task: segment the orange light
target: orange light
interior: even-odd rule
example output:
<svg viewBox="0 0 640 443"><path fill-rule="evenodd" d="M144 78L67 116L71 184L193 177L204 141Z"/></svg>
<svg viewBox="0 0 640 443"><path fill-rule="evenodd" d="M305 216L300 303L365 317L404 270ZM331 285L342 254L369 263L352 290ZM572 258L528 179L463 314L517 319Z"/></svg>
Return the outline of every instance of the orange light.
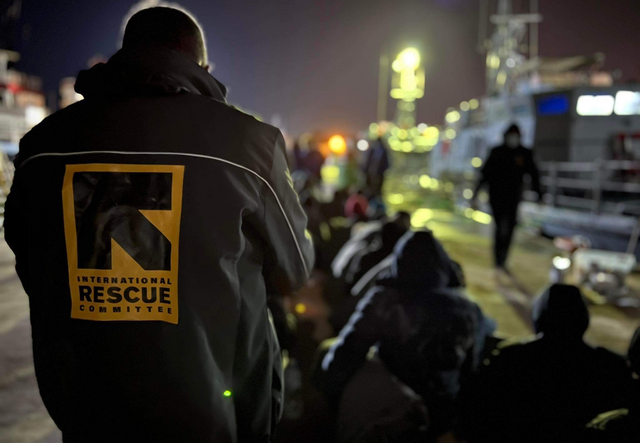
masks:
<svg viewBox="0 0 640 443"><path fill-rule="evenodd" d="M335 135L330 138L328 142L329 148L333 154L341 155L344 154L346 150L346 142L343 136Z"/></svg>

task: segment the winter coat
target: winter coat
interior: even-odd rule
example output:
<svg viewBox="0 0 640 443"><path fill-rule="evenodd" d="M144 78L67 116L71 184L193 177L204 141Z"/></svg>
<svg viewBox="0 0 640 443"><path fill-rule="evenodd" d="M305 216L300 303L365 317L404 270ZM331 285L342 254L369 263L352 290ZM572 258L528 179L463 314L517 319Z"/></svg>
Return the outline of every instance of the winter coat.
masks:
<svg viewBox="0 0 640 443"><path fill-rule="evenodd" d="M587 423L598 413L626 407L625 395L631 388L631 374L622 357L602 348L594 348L581 341L589 322L588 310L579 290L573 286L553 285L534 304L533 318L538 336L529 341L517 340L501 343L460 395L461 424L465 429L464 434L471 443L543 442L580 441Z"/></svg>
<svg viewBox="0 0 640 443"><path fill-rule="evenodd" d="M337 395L365 361L370 348L375 345L381 359L392 374L423 398L436 429L444 429L451 416L453 402L459 390L461 380L477 367L486 332L483 315L479 307L448 287L450 282L450 267L449 258L430 232L407 232L397 244L389 275L366 294L324 359L317 375L318 382L328 395Z"/></svg>
<svg viewBox="0 0 640 443"><path fill-rule="evenodd" d="M226 104L224 87L205 70L180 53L161 49L139 50L123 49L106 62L80 73L75 88L85 99L48 117L22 139L13 187L6 204L5 238L16 255L18 274L30 299L35 368L43 401L67 441L268 442L282 401L281 362L273 327L269 320L266 294L287 294L304 283L312 266L312 245L305 233L306 220L289 176L283 138L279 131Z"/></svg>
<svg viewBox="0 0 640 443"><path fill-rule="evenodd" d="M489 190L490 202L494 210L508 210L517 206L521 199L524 185L524 177L529 175L531 182L531 188L540 195L539 173L534 158L532 150L521 146L512 148L503 145L492 149L481 171L481 176L477 186L479 190L484 184L488 185Z"/></svg>

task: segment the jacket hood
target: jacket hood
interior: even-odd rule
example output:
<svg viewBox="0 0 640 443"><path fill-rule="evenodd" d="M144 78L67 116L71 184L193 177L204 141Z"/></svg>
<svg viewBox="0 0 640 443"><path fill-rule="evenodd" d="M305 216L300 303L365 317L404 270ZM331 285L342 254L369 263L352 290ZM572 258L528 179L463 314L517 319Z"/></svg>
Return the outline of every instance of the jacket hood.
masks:
<svg viewBox="0 0 640 443"><path fill-rule="evenodd" d="M388 251L387 255L393 252L394 248L397 243L407 231L406 228L395 221L389 221L384 223L381 229L380 234L380 240L382 248Z"/></svg>
<svg viewBox="0 0 640 443"><path fill-rule="evenodd" d="M520 135L521 133L520 128L515 124L511 124L505 131L503 135L506 136L513 133Z"/></svg>
<svg viewBox="0 0 640 443"><path fill-rule="evenodd" d="M533 306L532 317L536 333L543 333L545 337L549 337L566 341L572 341L581 340L589 324L589 313L585 302L579 289L574 286L559 284L554 284L547 289L536 301Z"/></svg>
<svg viewBox="0 0 640 443"><path fill-rule="evenodd" d="M226 103L226 88L204 69L185 55L178 52L162 48L151 48L143 50L136 48L124 48L119 51L106 63L100 63L88 70L80 71L75 86L75 90L86 98L114 96L157 95L175 94L185 92L206 96Z"/></svg>
<svg viewBox="0 0 640 443"><path fill-rule="evenodd" d="M410 287L422 290L449 288L452 275L452 261L430 231L418 231L416 232L408 232L400 238L394 249L394 257L389 271L380 283L381 285Z"/></svg>

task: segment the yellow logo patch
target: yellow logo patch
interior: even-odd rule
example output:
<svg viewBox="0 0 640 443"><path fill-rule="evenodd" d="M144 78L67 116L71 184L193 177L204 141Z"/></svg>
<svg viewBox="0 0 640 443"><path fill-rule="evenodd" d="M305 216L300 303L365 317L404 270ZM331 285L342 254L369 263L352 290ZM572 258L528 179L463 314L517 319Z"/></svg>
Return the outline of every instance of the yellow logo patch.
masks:
<svg viewBox="0 0 640 443"><path fill-rule="evenodd" d="M164 321L178 324L178 257L184 171L184 166L166 165L104 164L67 165L62 189L64 222L72 305L71 318L98 321Z"/></svg>

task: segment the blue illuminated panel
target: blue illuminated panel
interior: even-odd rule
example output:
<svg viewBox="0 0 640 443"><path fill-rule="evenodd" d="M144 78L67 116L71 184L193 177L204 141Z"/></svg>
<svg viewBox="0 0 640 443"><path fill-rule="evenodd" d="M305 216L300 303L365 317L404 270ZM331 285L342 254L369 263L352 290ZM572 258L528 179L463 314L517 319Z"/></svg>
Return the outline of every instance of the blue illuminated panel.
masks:
<svg viewBox="0 0 640 443"><path fill-rule="evenodd" d="M569 99L567 95L561 94L557 94L544 97L538 100L537 105L537 109L538 115L542 116L546 116L561 115L566 114L569 110Z"/></svg>

